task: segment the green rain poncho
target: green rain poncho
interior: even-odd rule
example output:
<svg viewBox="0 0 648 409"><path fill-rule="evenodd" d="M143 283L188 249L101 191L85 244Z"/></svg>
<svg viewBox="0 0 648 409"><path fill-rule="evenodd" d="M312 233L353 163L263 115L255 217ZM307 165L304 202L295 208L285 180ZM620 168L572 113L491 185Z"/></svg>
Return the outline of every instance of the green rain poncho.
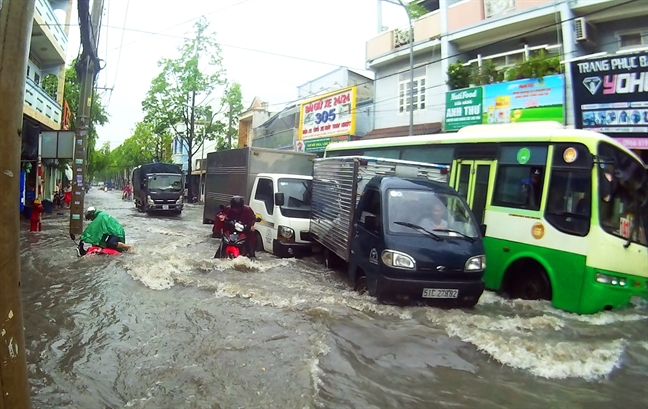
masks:
<svg viewBox="0 0 648 409"><path fill-rule="evenodd" d="M125 243L125 232L123 228L116 219L103 211L95 210L95 218L86 228L83 232L81 237L81 241L94 245L104 247L106 246L106 237L109 235L113 235L118 237L120 242Z"/></svg>

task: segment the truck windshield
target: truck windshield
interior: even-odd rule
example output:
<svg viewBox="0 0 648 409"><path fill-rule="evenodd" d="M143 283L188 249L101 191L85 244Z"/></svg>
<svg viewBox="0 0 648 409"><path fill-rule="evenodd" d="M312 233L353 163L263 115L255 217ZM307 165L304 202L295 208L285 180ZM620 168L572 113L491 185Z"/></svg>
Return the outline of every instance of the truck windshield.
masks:
<svg viewBox="0 0 648 409"><path fill-rule="evenodd" d="M648 179L643 166L637 159L617 148L607 143L600 143L598 150L599 214L601 226L607 233L627 239L628 243L632 242L648 246L647 234L648 230Z"/></svg>
<svg viewBox="0 0 648 409"><path fill-rule="evenodd" d="M389 189L387 195L388 220L389 232L394 233L425 236L425 232L420 229L410 228L408 224L418 226L441 237L467 237L474 239L479 237L478 228L464 201L458 196L437 193L425 190L399 189Z"/></svg>
<svg viewBox="0 0 648 409"><path fill-rule="evenodd" d="M310 216L312 189L312 180L281 178L278 181L278 192L283 193L284 195L284 205L280 207L281 212L285 217L300 218L309 218Z"/></svg>
<svg viewBox="0 0 648 409"><path fill-rule="evenodd" d="M163 175L158 174L156 175L150 175L148 178L148 189L150 190L169 191L178 192L182 191L182 176L173 174Z"/></svg>

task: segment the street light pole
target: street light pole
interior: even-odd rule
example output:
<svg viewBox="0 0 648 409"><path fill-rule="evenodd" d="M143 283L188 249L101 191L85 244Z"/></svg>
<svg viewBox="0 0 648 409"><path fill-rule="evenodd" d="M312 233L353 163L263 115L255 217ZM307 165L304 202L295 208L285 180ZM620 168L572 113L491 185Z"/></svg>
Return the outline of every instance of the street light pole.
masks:
<svg viewBox="0 0 648 409"><path fill-rule="evenodd" d="M409 25L409 71L410 75L409 90L409 135L412 136L413 134L413 111L414 105L413 101L414 93L414 83L413 60L413 47L414 37L413 28L410 10L405 6L402 0L398 0L398 2L405 10L407 14Z"/></svg>

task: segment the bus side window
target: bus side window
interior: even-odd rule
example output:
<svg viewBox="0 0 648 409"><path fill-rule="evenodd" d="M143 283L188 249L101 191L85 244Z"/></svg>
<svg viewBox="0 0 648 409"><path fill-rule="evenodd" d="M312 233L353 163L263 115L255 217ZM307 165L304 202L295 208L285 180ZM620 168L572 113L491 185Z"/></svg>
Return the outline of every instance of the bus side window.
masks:
<svg viewBox="0 0 648 409"><path fill-rule="evenodd" d="M545 217L549 223L557 229L565 233L580 236L586 236L590 230L591 202L591 172L587 170L570 170L556 169L551 172L551 176L548 197L548 204L545 213Z"/></svg>
<svg viewBox="0 0 648 409"><path fill-rule="evenodd" d="M538 166L518 165L499 165L493 198L493 205L498 206L526 209L539 210L542 198L543 182L543 177L544 169Z"/></svg>

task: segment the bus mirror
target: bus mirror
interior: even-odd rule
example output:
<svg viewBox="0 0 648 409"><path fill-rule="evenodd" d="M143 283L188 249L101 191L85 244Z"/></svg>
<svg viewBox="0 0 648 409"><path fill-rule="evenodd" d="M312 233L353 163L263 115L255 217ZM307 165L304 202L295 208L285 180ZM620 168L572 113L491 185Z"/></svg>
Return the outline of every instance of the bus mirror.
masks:
<svg viewBox="0 0 648 409"><path fill-rule="evenodd" d="M280 207L284 205L285 203L284 193L280 192L278 192L274 194L274 203L275 205Z"/></svg>
<svg viewBox="0 0 648 409"><path fill-rule="evenodd" d="M485 224L480 224L480 231L483 237L487 236L486 235L487 225Z"/></svg>

